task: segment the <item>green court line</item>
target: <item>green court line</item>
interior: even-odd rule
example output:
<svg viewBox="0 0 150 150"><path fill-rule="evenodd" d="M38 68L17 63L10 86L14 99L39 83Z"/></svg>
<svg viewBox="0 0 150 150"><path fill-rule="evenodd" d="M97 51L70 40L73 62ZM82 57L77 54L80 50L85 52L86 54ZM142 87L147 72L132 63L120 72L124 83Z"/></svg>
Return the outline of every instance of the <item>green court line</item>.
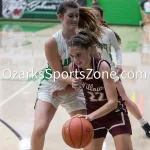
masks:
<svg viewBox="0 0 150 150"><path fill-rule="evenodd" d="M0 22L0 31L4 30L4 29L9 32L9 31L13 30L19 32L17 31L22 32L36 32L40 30L46 29L47 28L51 28L55 26L57 24L51 23L33 23L25 22L27 23L23 22Z"/></svg>
<svg viewBox="0 0 150 150"><path fill-rule="evenodd" d="M26 46L32 44L32 42L31 41L27 41L26 43L21 46Z"/></svg>
<svg viewBox="0 0 150 150"><path fill-rule="evenodd" d="M13 22L35 22L48 23L59 23L61 22L57 19L45 19L47 18L41 19L37 19L33 18L35 19L31 18L21 18L17 19L7 18L0 18L0 21L4 21Z"/></svg>

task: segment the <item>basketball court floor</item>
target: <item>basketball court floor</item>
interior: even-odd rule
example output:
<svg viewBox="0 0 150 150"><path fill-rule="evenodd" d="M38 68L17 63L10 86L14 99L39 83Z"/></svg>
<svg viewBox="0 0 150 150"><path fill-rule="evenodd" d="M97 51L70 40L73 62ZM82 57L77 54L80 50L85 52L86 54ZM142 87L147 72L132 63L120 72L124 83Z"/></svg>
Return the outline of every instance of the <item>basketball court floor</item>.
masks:
<svg viewBox="0 0 150 150"><path fill-rule="evenodd" d="M34 23L29 25L27 23L24 25L16 23L11 24L9 23L3 23L0 27L0 150L29 150L30 137L33 129L34 113L34 105L36 97L37 88L40 80L38 72L44 69L47 65L47 64L44 52L44 42L61 27L59 24L50 24L52 25ZM138 27L135 27L111 26L122 38L122 43L121 47L123 51L123 67L124 71L133 72L129 74L131 79L122 79L127 93L131 100L135 102L146 120L150 123L150 98L149 94L150 78L150 26L146 26L143 30ZM72 148L68 147L63 141L61 135L61 129L63 125L69 117L65 110L60 106L50 126L46 135L46 140L44 150L71 150ZM131 121L133 132L132 138L134 150L150 150L150 140L146 136L138 121L129 113ZM104 144L103 150L115 150L113 141L109 133ZM140 76L138 71L145 72ZM113 55L115 60L115 54L113 50ZM134 78L132 77L134 72Z"/></svg>

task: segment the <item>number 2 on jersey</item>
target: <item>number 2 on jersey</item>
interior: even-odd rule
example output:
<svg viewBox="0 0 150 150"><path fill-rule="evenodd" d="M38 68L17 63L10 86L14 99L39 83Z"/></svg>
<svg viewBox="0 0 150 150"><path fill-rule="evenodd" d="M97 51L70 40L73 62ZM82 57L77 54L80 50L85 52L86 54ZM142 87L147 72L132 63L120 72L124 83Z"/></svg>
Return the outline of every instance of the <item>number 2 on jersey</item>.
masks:
<svg viewBox="0 0 150 150"><path fill-rule="evenodd" d="M104 93L100 92L95 92L95 93L87 91L89 92L87 93L91 96L89 98L91 102L105 101L107 99L104 99Z"/></svg>

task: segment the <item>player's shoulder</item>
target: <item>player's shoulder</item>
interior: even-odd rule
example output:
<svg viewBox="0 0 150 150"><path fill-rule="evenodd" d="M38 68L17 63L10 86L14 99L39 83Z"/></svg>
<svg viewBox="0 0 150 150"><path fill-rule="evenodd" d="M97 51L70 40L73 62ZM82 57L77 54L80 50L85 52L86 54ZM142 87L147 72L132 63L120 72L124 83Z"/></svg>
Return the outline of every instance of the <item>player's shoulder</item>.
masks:
<svg viewBox="0 0 150 150"><path fill-rule="evenodd" d="M104 32L108 32L109 34L109 32L113 32L110 28L103 26L101 27Z"/></svg>
<svg viewBox="0 0 150 150"><path fill-rule="evenodd" d="M55 38L51 37L49 38L45 41L45 47L51 47L56 45L56 41Z"/></svg>
<svg viewBox="0 0 150 150"><path fill-rule="evenodd" d="M102 29L105 35L106 35L110 38L114 36L114 33L111 29L107 27L103 27Z"/></svg>
<svg viewBox="0 0 150 150"><path fill-rule="evenodd" d="M110 70L110 66L109 62L103 59L102 59L98 61L100 62L99 63L98 67L100 71L106 71Z"/></svg>
<svg viewBox="0 0 150 150"><path fill-rule="evenodd" d="M62 36L62 30L61 29L56 32L52 34L52 38L53 36L54 38Z"/></svg>
<svg viewBox="0 0 150 150"><path fill-rule="evenodd" d="M98 71L99 70L100 71L101 69L101 71L104 70L110 69L110 65L108 61L104 59L100 59L96 58L93 57L93 58L95 62L95 68L96 66Z"/></svg>
<svg viewBox="0 0 150 150"><path fill-rule="evenodd" d="M53 34L52 33L52 37L51 35L47 40L46 39L45 46L51 47L52 46L56 46L57 40L61 35L61 30L58 31Z"/></svg>

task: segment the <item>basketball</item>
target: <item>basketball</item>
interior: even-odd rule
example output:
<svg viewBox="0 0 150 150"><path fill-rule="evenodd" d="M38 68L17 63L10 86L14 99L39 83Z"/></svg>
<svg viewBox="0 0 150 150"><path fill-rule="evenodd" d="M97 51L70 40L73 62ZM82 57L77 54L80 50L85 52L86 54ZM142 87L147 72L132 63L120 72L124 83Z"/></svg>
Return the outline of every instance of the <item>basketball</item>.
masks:
<svg viewBox="0 0 150 150"><path fill-rule="evenodd" d="M92 140L94 135L94 131L92 126L90 122L84 118L76 117L74 117L70 119L63 125L62 132L62 137L65 143L69 146L73 148L76 148L77 149L86 147L91 141Z"/></svg>

